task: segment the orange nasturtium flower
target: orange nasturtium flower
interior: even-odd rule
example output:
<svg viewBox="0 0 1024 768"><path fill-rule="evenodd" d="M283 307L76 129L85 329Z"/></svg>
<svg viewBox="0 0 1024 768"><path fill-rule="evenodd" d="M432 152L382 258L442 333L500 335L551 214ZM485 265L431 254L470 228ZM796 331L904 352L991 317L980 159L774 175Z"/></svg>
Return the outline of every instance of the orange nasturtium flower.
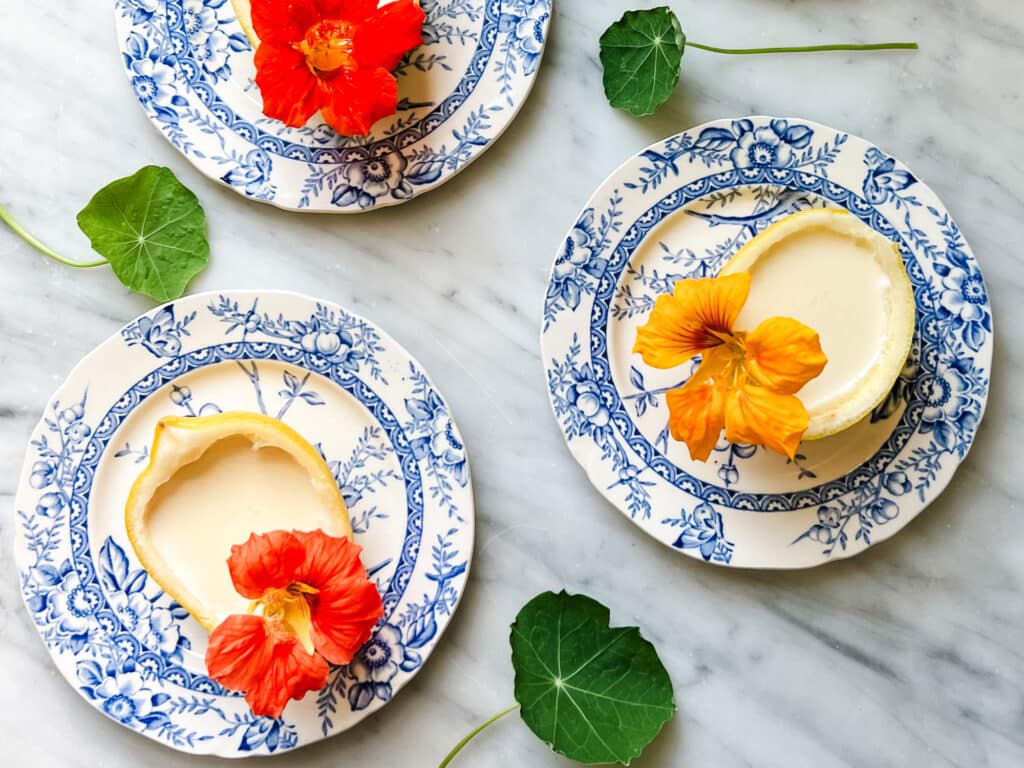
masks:
<svg viewBox="0 0 1024 768"><path fill-rule="evenodd" d="M255 54L256 80L263 99L264 114L300 128L317 110L334 130L344 136L367 135L375 121L397 112L397 80L391 72L406 53L422 43L421 28L426 16L415 0L397 0L378 8L378 0L252 0L252 24L260 42Z"/></svg>
<svg viewBox="0 0 1024 768"><path fill-rule="evenodd" d="M672 295L659 295L647 323L638 329L633 351L640 353L647 364L657 368L673 368L701 354L703 359L692 377L680 388L668 392L669 426L673 438L686 443L692 459L706 462L724 427L728 441L763 445L792 459L808 424L808 412L795 394L803 385L820 374L827 362L816 332L790 317L770 317L749 333L732 328L749 295L751 276L746 272L723 277L679 280Z"/></svg>
<svg viewBox="0 0 1024 768"><path fill-rule="evenodd" d="M362 549L345 538L331 537L322 531L304 532L279 530L260 535L253 534L245 543L233 546L228 565L236 591L252 601L249 614L230 615L211 634L205 660L210 676L227 688L244 692L247 701L255 715L279 717L289 699L300 699L309 691L322 689L328 677L328 663L347 664L370 637L375 624L383 614L382 599L358 557Z"/></svg>

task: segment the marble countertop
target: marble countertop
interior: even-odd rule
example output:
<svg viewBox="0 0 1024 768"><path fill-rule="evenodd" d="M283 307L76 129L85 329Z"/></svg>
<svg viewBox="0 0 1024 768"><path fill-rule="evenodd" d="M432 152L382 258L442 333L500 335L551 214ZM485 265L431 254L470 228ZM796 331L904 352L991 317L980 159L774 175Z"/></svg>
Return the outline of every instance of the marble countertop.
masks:
<svg viewBox="0 0 1024 768"><path fill-rule="evenodd" d="M1024 164L1024 31L1017 0L786 0L732 0L674 3L687 33L704 43L741 46L845 40L918 39L920 53L733 58L688 50L681 86L656 117L637 121L610 109L603 98L596 45L600 33L628 4L597 0L557 0L549 47L534 93L509 132L464 174L410 204L359 216L319 217L288 214L248 201L202 177L148 124L121 71L109 1L37 4L8 1L0 5L0 197L22 223L62 253L88 253L73 216L98 187L147 163L167 164L199 195L209 214L212 262L191 289L276 286L330 298L376 320L421 360L452 404L473 458L478 532L471 584L452 626L423 672L388 707L349 732L275 760L275 766L434 766L465 732L512 701L507 627L524 601L546 588L584 591L609 605L616 624L638 624L658 648L675 684L680 713L635 766L652 767L1024 766L1024 490L1013 441L1024 439L1017 386L1024 361L1024 260L1021 255ZM805 117L861 135L905 161L936 190L960 224L986 274L999 330L989 409L975 446L948 491L902 533L852 560L805 572L743 572L710 567L671 552L643 535L598 495L570 456L548 406L537 341L544 286L555 249L580 208L607 172L648 143L706 120L752 113ZM123 767L166 765L177 756L103 718L60 678L22 605L12 555L12 502L28 436L52 391L82 355L152 303L123 289L106 270L76 271L49 261L0 228L4 297L0 305L0 743L5 765ZM485 732L460 756L459 766L566 766L513 717ZM211 766L221 761L197 757L188 765Z"/></svg>

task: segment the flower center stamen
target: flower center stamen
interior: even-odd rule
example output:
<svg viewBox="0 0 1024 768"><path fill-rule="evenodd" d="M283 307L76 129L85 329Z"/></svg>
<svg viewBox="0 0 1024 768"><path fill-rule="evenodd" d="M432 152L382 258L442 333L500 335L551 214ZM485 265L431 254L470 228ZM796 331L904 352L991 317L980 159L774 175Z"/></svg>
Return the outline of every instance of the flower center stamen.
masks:
<svg viewBox="0 0 1024 768"><path fill-rule="evenodd" d="M314 75L319 76L330 74L342 69L351 70L357 69L357 63L354 56L354 35L356 26L350 22L339 20L325 20L316 24L308 30L304 39L295 47L305 55L307 65Z"/></svg>
<svg viewBox="0 0 1024 768"><path fill-rule="evenodd" d="M307 652L314 653L315 649L311 636L312 623L309 597L318 594L319 590L301 582L295 582L287 587L267 590L261 598L250 603L249 612L263 616L272 632L297 638Z"/></svg>

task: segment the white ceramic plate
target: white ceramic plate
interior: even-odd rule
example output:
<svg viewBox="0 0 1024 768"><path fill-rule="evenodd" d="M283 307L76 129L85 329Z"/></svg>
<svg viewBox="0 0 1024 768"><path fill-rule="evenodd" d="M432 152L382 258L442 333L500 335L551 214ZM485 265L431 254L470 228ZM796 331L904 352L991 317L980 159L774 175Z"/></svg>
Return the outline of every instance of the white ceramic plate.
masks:
<svg viewBox="0 0 1024 768"><path fill-rule="evenodd" d="M541 60L551 13L551 0L421 0L428 19L423 28L424 45L410 53L396 71L399 82L399 112L377 123L369 137L341 138L315 115L305 127L294 129L263 115L260 94L254 83L253 52L228 0L115 0L115 11L122 56L134 93L157 129L202 172L246 196L285 208L327 212L354 212L401 203L447 181L483 152L508 127L530 92Z"/></svg>
<svg viewBox="0 0 1024 768"><path fill-rule="evenodd" d="M900 530L943 490L969 449L986 403L992 352L992 318L982 275L961 233L935 194L903 165L864 140L809 121L756 117L708 123L657 143L625 162L595 193L559 248L547 290L541 343L552 405L571 451L597 488L648 534L686 554L710 562L741 567L800 568L855 554ZM631 351L637 326L645 323L656 296L668 292L679 278L712 275L751 237L782 216L814 206L843 207L900 245L915 292L917 328L910 360L889 399L865 421L832 438L802 444L796 463L760 448L720 443L706 464L690 460L686 447L669 439L664 392L683 383L691 371L651 369Z"/></svg>
<svg viewBox="0 0 1024 768"><path fill-rule="evenodd" d="M182 751L233 756L278 753L345 730L384 705L416 673L436 645L464 590L473 546L473 501L466 453L447 406L417 362L375 325L330 303L273 290L191 295L136 319L82 360L55 394L32 437L16 501L15 552L26 605L59 670L92 705L129 728ZM164 593L138 564L124 528L124 503L132 482L145 465L156 421L164 415L203 415L223 410L266 412L292 426L322 450L346 499L363 560L383 595L385 614L373 637L348 667L334 669L324 690L289 705L280 719L254 717L239 694L227 693L205 675L206 631Z"/></svg>

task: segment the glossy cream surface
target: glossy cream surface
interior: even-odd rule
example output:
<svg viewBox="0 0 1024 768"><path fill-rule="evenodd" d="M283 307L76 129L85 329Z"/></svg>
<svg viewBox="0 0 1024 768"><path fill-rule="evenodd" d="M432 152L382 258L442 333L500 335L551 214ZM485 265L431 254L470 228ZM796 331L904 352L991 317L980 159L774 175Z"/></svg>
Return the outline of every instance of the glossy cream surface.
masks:
<svg viewBox="0 0 1024 768"><path fill-rule="evenodd" d="M249 601L237 594L232 584L226 562L233 545L243 543L251 534L280 529L294 530L333 529L332 520L316 493L308 473L289 454L275 447L256 447L244 437L231 437L216 442L195 461L181 468L159 488L149 504L146 513L150 539L169 567L191 592L219 617L246 610Z"/></svg>
<svg viewBox="0 0 1024 768"><path fill-rule="evenodd" d="M867 376L886 343L890 279L878 261L871 244L820 226L800 231L782 239L761 256L751 268L752 278L750 295L736 323L737 328L750 331L767 318L777 316L793 317L817 331L828 362L823 372L800 390L799 396L809 410L856 388L858 382Z"/></svg>

